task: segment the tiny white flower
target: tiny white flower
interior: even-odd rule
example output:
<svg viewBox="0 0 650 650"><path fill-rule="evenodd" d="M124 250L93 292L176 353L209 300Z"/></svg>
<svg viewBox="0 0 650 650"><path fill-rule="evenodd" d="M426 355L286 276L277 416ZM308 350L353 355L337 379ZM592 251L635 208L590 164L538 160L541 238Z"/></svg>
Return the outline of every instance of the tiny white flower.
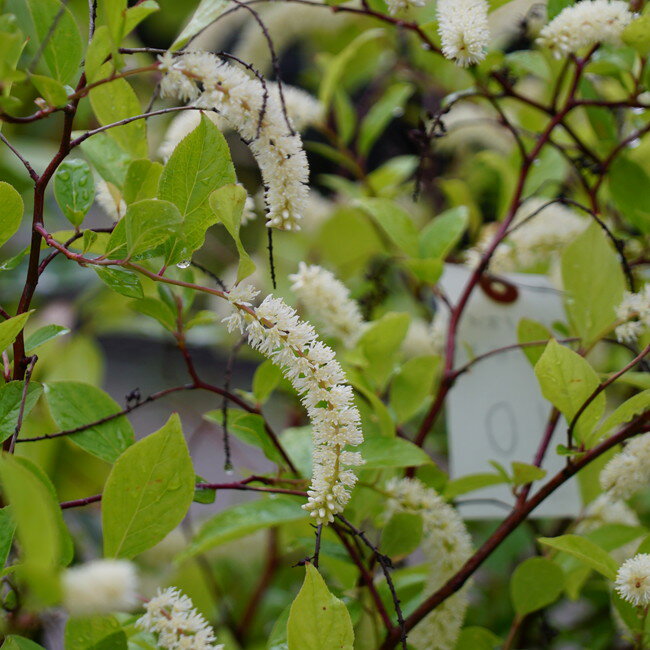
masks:
<svg viewBox="0 0 650 650"><path fill-rule="evenodd" d="M127 561L102 559L75 566L66 570L62 576L63 598L63 604L71 616L86 616L96 614L107 614L113 612L129 612L138 605L137 591L138 583L135 566Z"/></svg>
<svg viewBox="0 0 650 650"><path fill-rule="evenodd" d="M647 607L650 603L650 554L638 554L624 563L619 569L617 573L615 585L618 593L623 599L632 604L639 607Z"/></svg>

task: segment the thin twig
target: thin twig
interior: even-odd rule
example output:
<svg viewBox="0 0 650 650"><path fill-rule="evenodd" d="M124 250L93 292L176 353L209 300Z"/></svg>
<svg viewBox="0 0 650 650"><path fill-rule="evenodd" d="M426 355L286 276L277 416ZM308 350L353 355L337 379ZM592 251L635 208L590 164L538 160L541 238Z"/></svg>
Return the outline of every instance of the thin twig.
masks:
<svg viewBox="0 0 650 650"><path fill-rule="evenodd" d="M35 365L38 360L37 356L33 355L30 359L25 375L17 420L16 425L7 450L10 454L14 453L16 441L20 433L22 427L29 387L30 382Z"/></svg>

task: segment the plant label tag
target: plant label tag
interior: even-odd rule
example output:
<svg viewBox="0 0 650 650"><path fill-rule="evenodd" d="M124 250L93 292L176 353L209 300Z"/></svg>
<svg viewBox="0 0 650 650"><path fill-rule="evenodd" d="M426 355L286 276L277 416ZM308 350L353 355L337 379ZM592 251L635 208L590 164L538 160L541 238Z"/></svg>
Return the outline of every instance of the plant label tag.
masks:
<svg viewBox="0 0 650 650"><path fill-rule="evenodd" d="M531 364L519 348L490 356L478 362L459 378L449 395L447 405L447 423L450 453L450 477L455 478L478 473L495 472L489 461L499 462L510 474L512 460L532 464L552 407L542 396ZM487 295L480 285L475 288L464 312L458 332L456 367L460 367L472 358L490 351L517 343L517 326L522 317L533 319L547 326L564 318L561 293L552 287L545 276L513 273L503 277L517 288L518 296L512 302L500 302ZM509 484L499 484L477 490L459 497L459 510L466 519L501 519L515 500ZM575 478L557 490L533 511L532 517L554 517L575 516L582 510L577 483ZM558 456L555 450L558 444L565 443L567 422L561 417L546 453L542 466L547 472L546 478L533 484L533 491L564 466L565 458ZM442 287L453 304L457 301L472 272L468 268L457 265L446 265L441 282Z"/></svg>

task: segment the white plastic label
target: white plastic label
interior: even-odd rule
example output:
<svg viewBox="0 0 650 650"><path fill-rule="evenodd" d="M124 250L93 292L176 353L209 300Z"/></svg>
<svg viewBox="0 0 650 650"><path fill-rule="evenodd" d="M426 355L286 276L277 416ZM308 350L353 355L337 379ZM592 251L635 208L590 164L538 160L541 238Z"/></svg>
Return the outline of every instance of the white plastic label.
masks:
<svg viewBox="0 0 650 650"><path fill-rule="evenodd" d="M519 348L482 359L458 379L447 400L447 423L450 452L450 476L455 478L471 474L495 471L488 461L495 460L510 471L512 460L532 464L552 406L542 397L532 366ZM464 312L458 332L456 366L461 366L469 360L468 349L474 357L492 350L517 343L517 326L523 316L549 326L555 321L564 319L561 296L542 275L510 274L504 277L518 288L518 296L514 302L503 303L493 300L478 285L474 290ZM472 492L459 498L461 515L469 519L502 518L514 501L510 485L500 484ZM532 513L532 517L576 516L581 509L577 483L572 479L548 498ZM457 301L470 275L468 268L446 264L441 283L452 304ZM556 445L565 442L567 423L562 417L558 424L542 465L549 477L563 467L566 458L556 455ZM533 491L543 482L533 484Z"/></svg>

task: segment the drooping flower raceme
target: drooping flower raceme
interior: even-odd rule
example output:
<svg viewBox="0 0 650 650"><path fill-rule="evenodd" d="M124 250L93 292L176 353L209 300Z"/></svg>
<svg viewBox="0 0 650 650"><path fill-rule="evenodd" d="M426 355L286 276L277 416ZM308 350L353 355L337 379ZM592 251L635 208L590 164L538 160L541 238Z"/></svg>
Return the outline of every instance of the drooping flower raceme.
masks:
<svg viewBox="0 0 650 650"><path fill-rule="evenodd" d="M166 73L161 83L161 94L195 101L197 106L217 110L248 144L259 166L265 188L265 201L267 209L267 226L285 230L297 230L303 215L308 194L309 168L302 141L282 107L278 93L267 91L259 80L228 63L221 61L212 53L199 52L186 54L173 58L168 52L160 60L160 69ZM191 80L194 89L192 93L188 92L186 80Z"/></svg>
<svg viewBox="0 0 650 650"><path fill-rule="evenodd" d="M249 344L278 365L299 395L312 422L314 443L312 480L308 495L308 502L303 506L319 525L333 521L335 515L343 511L350 497L350 490L358 480L351 468L363 463L360 453L346 450L363 442L359 413L353 402L353 390L346 382L345 375L332 350L318 339L314 327L299 318L296 312L279 298L268 295L258 307L254 308L250 304L258 292L249 286L239 286L226 296L235 309L232 315L224 319L229 331L247 332Z"/></svg>
<svg viewBox="0 0 650 650"><path fill-rule="evenodd" d="M488 3L484 0L438 0L437 12L443 55L448 59L453 60L459 65L464 67L478 63L484 59L490 36L488 25Z"/></svg>
<svg viewBox="0 0 650 650"><path fill-rule="evenodd" d="M302 89L287 85L283 85L283 94L287 113L295 130L302 131L312 125L320 124L324 117L324 107L317 99ZM162 144L158 150L159 155L165 160L169 158L180 141L198 126L202 112L196 110L187 110L179 112L169 125ZM231 130L232 126L222 115L213 111L203 112L221 131ZM269 94L275 96L276 101L280 102L279 93L279 85L275 82L266 82L266 87Z"/></svg>
<svg viewBox="0 0 650 650"><path fill-rule="evenodd" d="M348 288L331 273L318 265L310 265L300 262L298 272L289 276L292 283L291 289L295 292L310 313L314 314L323 325L326 334L340 338L348 347L352 347L364 329L364 323L357 303L350 298Z"/></svg>
<svg viewBox="0 0 650 650"><path fill-rule="evenodd" d="M600 476L601 487L614 499L626 500L642 489L650 486L650 432L631 439L622 452L612 458L602 470Z"/></svg>
<svg viewBox="0 0 650 650"><path fill-rule="evenodd" d="M647 607L650 603L650 554L642 553L635 556L622 564L617 573L615 584L616 590L621 597L628 602L638 607Z"/></svg>
<svg viewBox="0 0 650 650"><path fill-rule="evenodd" d="M135 567L130 561L101 559L92 561L68 569L62 574L63 604L71 616L84 616L132 611L138 604L138 581Z"/></svg>
<svg viewBox="0 0 650 650"><path fill-rule="evenodd" d="M159 646L171 650L222 650L225 646L213 644L216 640L213 629L195 608L191 599L177 588L171 587L164 590L159 590L156 596L146 603L145 607L146 613L136 621L136 626L155 635Z"/></svg>
<svg viewBox="0 0 650 650"><path fill-rule="evenodd" d="M616 314L619 320L623 321L616 329L615 333L619 341L631 343L635 342L642 333L650 327L650 284L646 284L640 292L635 293L626 292L621 304L617 307Z"/></svg>
<svg viewBox="0 0 650 650"><path fill-rule="evenodd" d="M472 554L472 541L458 512L443 500L437 492L417 479L391 479L385 489L390 495L387 505L387 515L404 512L422 515L424 536L422 548L429 564L429 572L426 588L427 593L433 593L455 573ZM464 619L467 603L466 589L462 589L446 600L420 622L409 635L408 643L418 650L450 650L454 647Z"/></svg>
<svg viewBox="0 0 650 650"><path fill-rule="evenodd" d="M581 49L598 43L613 44L618 44L623 30L633 19L633 15L630 11L628 2L621 0L584 0L565 8L547 25L543 28L538 39L538 43L551 49L558 58L566 54L575 53Z"/></svg>

